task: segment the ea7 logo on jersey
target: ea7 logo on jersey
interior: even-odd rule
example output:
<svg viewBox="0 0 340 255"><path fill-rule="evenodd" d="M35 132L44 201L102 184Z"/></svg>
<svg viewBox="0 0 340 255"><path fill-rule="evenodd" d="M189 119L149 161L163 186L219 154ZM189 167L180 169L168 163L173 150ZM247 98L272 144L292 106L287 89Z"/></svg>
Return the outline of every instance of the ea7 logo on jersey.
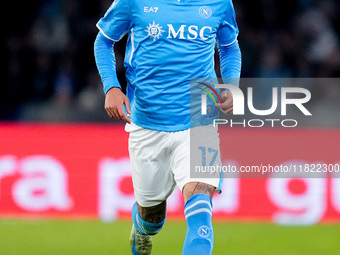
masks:
<svg viewBox="0 0 340 255"><path fill-rule="evenodd" d="M152 12L156 13L158 11L159 7L144 7L144 12Z"/></svg>

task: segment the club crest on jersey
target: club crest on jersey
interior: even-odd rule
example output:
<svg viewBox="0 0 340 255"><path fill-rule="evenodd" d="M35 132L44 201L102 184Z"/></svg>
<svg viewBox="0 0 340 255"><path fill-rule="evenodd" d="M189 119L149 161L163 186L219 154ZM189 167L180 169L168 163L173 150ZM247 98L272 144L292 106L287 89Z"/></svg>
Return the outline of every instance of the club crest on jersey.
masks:
<svg viewBox="0 0 340 255"><path fill-rule="evenodd" d="M199 15L203 18L210 18L212 14L212 11L210 7L207 6L203 6L199 8Z"/></svg>
<svg viewBox="0 0 340 255"><path fill-rule="evenodd" d="M147 26L147 30L145 30L148 34L150 37L154 39L154 42L156 39L160 39L158 38L163 35L161 34L166 31L162 30L162 26L159 26L159 24L156 24L154 20L152 24L149 23L149 26Z"/></svg>

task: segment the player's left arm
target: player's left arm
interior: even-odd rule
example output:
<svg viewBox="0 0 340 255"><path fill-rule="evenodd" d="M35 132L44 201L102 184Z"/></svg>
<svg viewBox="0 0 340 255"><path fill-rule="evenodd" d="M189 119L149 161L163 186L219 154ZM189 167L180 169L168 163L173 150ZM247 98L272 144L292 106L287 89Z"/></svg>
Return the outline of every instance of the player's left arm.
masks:
<svg viewBox="0 0 340 255"><path fill-rule="evenodd" d="M224 81L233 85L238 85L241 72L241 52L237 39L232 44L228 45L218 45L219 52L220 58L220 63L221 73ZM223 105L217 104L216 106L220 108L223 113L227 114L231 114L233 111L233 98L231 92L228 90L224 90L222 93Z"/></svg>
<svg viewBox="0 0 340 255"><path fill-rule="evenodd" d="M236 20L236 15L232 1L233 0L226 0L225 3L226 9L218 31L217 30L218 47L220 58L220 63L221 72L224 83L238 86L241 72L241 51L237 39L239 32L238 26ZM222 92L222 97L224 101L222 105L217 105L223 113L227 114L231 114L233 111L233 100L232 95L230 91L227 90Z"/></svg>

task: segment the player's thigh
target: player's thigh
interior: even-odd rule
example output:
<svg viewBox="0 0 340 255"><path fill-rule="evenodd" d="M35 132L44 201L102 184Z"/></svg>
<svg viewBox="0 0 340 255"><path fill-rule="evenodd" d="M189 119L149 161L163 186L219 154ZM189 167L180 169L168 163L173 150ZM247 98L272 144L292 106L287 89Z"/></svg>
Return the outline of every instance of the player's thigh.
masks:
<svg viewBox="0 0 340 255"><path fill-rule="evenodd" d="M171 165L172 165L175 176L176 183L183 193L185 198L196 193L205 193L212 196L215 189L218 193L220 190L220 174L203 172L195 172L196 166L200 167L211 164L214 165L221 165L221 162L219 146L219 136L217 129L206 126L192 129L184 132L181 141L175 149L174 151Z"/></svg>
<svg viewBox="0 0 340 255"><path fill-rule="evenodd" d="M138 129L134 131L130 131L129 142L129 150L132 173L132 178L135 196L137 203L142 207L150 207L158 205L165 201L172 192L175 186L173 175L169 167L169 156L167 152L167 134L163 132L159 132L145 129Z"/></svg>

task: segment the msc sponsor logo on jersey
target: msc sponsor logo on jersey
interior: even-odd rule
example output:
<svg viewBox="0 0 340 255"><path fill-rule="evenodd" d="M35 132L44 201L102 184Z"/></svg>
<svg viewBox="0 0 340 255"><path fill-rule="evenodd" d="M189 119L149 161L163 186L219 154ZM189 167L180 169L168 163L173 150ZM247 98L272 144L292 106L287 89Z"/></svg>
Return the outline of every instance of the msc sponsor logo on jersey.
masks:
<svg viewBox="0 0 340 255"><path fill-rule="evenodd" d="M182 25L176 30L172 24L167 24L168 31L167 32L167 36L166 38L171 39L185 39L194 40L198 38L202 40L206 40L210 38L210 35L206 35L209 33L212 34L212 27L208 26L199 27L195 25ZM159 39L163 32L166 32L166 31L161 29L164 27L158 25L154 20L153 23L148 25L146 31L150 37L154 39L154 40Z"/></svg>
<svg viewBox="0 0 340 255"><path fill-rule="evenodd" d="M150 37L154 39L154 42L157 38L158 40L161 35L162 37L162 33L166 31L161 29L164 28L158 24L154 23L156 22L154 20L152 24L149 23L149 25L145 31L147 32Z"/></svg>

